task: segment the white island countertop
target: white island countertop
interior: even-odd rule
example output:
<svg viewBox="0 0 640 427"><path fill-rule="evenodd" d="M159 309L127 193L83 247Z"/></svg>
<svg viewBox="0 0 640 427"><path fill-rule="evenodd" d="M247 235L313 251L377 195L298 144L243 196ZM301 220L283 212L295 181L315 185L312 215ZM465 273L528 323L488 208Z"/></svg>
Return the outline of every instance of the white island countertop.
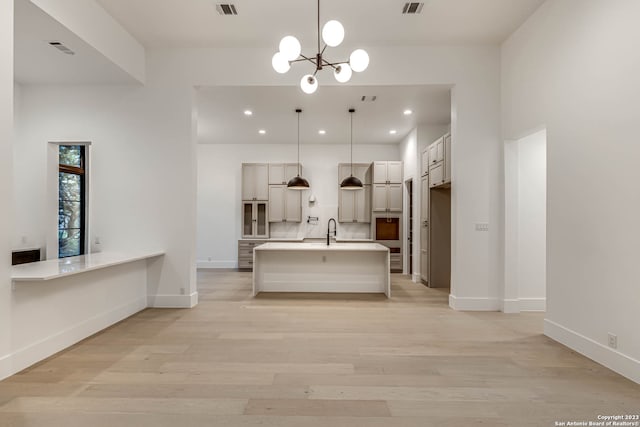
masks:
<svg viewBox="0 0 640 427"><path fill-rule="evenodd" d="M156 257L164 255L164 251L156 252L126 253L103 252L65 258L42 261L13 266L11 272L11 279L14 281L45 281L95 270Z"/></svg>
<svg viewBox="0 0 640 427"><path fill-rule="evenodd" d="M346 251L365 252L369 251L380 252L386 252L390 251L387 247L377 243L367 243L363 242L357 243L346 243L342 242L338 243L332 242L329 246L324 242L299 242L269 242L253 248L256 251L281 251L285 250L300 251Z"/></svg>

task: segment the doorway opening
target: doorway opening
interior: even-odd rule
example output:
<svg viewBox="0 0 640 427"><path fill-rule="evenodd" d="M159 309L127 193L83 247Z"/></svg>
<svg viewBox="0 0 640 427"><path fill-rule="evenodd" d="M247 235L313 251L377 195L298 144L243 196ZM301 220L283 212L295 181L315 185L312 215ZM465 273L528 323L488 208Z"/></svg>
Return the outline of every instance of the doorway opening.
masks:
<svg viewBox="0 0 640 427"><path fill-rule="evenodd" d="M408 272L407 272L410 276L413 275L414 268L413 267L413 229L414 213L413 205L414 201L413 194L413 180L411 179L406 182L407 191L408 195L408 226L407 230L408 242Z"/></svg>
<svg viewBox="0 0 640 427"><path fill-rule="evenodd" d="M531 311L544 311L546 307L546 197L547 191L546 172L547 164L546 149L547 141L546 130L540 130L519 139L505 143L505 283L503 311L508 312Z"/></svg>

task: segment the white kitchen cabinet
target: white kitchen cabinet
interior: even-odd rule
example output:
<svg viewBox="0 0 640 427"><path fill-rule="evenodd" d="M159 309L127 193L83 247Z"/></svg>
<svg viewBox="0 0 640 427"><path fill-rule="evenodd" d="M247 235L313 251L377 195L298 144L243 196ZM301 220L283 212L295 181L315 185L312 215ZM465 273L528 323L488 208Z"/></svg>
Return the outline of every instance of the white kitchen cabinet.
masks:
<svg viewBox="0 0 640 427"><path fill-rule="evenodd" d="M269 172L269 167L267 163L246 163L242 165L242 200L249 201L267 201L269 194L268 182Z"/></svg>
<svg viewBox="0 0 640 427"><path fill-rule="evenodd" d="M364 185L362 190L339 190L339 202L338 221L340 222L353 223L371 223L371 185Z"/></svg>
<svg viewBox="0 0 640 427"><path fill-rule="evenodd" d="M436 141L430 145L429 150L429 158L430 164L434 164L440 162L444 160L444 138L441 137Z"/></svg>
<svg viewBox="0 0 640 427"><path fill-rule="evenodd" d="M371 171L371 163L353 163L353 176L359 178L364 185L372 184ZM351 175L351 163L340 163L338 166L338 183L342 183L340 182Z"/></svg>
<svg viewBox="0 0 640 427"><path fill-rule="evenodd" d="M422 151L421 156L421 176L424 176L428 174L429 170L429 148L427 147Z"/></svg>
<svg viewBox="0 0 640 427"><path fill-rule="evenodd" d="M373 212L402 212L402 184L373 184Z"/></svg>
<svg viewBox="0 0 640 427"><path fill-rule="evenodd" d="M420 220L420 269L421 279L424 283L428 283L429 277L428 273L429 265L429 205L429 177L424 175L421 179L421 197Z"/></svg>
<svg viewBox="0 0 640 427"><path fill-rule="evenodd" d="M451 183L451 134L444 135L444 179L445 183Z"/></svg>
<svg viewBox="0 0 640 427"><path fill-rule="evenodd" d="M278 185L287 184L290 180L298 175L298 163L270 163L269 166L269 181L268 181L270 185ZM300 165L300 174L302 177L302 168Z"/></svg>
<svg viewBox="0 0 640 427"><path fill-rule="evenodd" d="M440 162L430 167L429 176L429 183L430 187L436 187L441 185L445 183L444 176L444 162Z"/></svg>
<svg viewBox="0 0 640 427"><path fill-rule="evenodd" d="M374 183L379 184L389 184L391 183L398 184L402 183L403 174L402 163L401 161L376 161L374 164L374 169L373 174Z"/></svg>
<svg viewBox="0 0 640 427"><path fill-rule="evenodd" d="M301 192L297 190L291 190L286 187L286 185L269 185L269 222L301 222L302 211L301 204Z"/></svg>
<svg viewBox="0 0 640 427"><path fill-rule="evenodd" d="M244 201L242 204L242 234L243 238L268 238L269 234L268 229L268 203L264 201Z"/></svg>

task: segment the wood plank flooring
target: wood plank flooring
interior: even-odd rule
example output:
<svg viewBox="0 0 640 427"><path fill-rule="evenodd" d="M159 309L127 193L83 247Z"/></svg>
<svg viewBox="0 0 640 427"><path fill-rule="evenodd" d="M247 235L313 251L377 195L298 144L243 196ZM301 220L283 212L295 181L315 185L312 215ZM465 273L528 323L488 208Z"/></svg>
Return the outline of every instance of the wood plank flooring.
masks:
<svg viewBox="0 0 640 427"><path fill-rule="evenodd" d="M501 313L455 312L447 307L447 292L412 283L407 276L392 275L392 300L376 295L348 295L269 294L251 298L251 273L223 272L199 272L200 304L192 310L148 309L0 383L0 427L203 426L348 427L357 426L553 426L555 421L596 420L597 415L628 414L640 412L640 386L542 336L542 313L507 315Z"/></svg>

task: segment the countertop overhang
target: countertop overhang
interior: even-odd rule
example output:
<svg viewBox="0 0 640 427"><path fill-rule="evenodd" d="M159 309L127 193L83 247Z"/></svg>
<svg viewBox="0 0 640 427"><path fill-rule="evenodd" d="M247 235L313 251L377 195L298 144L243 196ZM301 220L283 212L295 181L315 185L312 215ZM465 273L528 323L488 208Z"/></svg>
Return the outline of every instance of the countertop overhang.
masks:
<svg viewBox="0 0 640 427"><path fill-rule="evenodd" d="M48 260L18 265L12 267L11 274L11 278L14 282L27 281L45 281L87 272L118 265L162 256L165 252L159 251L128 253L103 252L65 258Z"/></svg>
<svg viewBox="0 0 640 427"><path fill-rule="evenodd" d="M329 246L325 243L315 242L306 243L302 242L269 242L253 248L256 251L339 251L362 252L372 251L375 252L388 252L389 250L386 246L376 243L363 242L359 243L336 243L332 242Z"/></svg>

